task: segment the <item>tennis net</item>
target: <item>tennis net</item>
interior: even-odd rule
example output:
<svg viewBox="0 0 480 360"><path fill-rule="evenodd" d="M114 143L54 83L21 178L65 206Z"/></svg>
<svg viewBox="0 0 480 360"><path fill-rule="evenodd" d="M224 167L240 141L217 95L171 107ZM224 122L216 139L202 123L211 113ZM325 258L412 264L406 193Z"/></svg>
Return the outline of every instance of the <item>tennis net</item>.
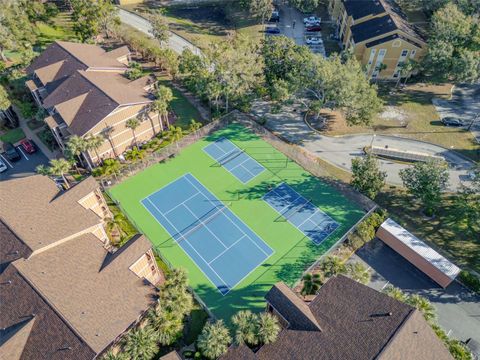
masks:
<svg viewBox="0 0 480 360"><path fill-rule="evenodd" d="M214 213L205 214L209 216L198 218L190 225L178 233L177 234L177 241L185 240L188 236L204 227L213 220L223 213L227 208L226 206L216 207L209 211ZM217 209L217 211L213 211Z"/></svg>
<svg viewBox="0 0 480 360"><path fill-rule="evenodd" d="M236 149L231 152L228 153L221 158L217 160L218 164L222 166L241 155L241 154L245 153L245 150L243 149Z"/></svg>

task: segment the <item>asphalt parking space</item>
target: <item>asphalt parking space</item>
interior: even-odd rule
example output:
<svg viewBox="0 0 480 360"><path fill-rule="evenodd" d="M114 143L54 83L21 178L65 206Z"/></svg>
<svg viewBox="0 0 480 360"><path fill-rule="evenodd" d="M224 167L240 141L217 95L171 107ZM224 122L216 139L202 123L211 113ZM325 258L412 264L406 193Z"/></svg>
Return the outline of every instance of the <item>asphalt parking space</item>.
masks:
<svg viewBox="0 0 480 360"><path fill-rule="evenodd" d="M453 282L447 289L443 289L431 280L424 274L380 240L374 239L363 247L349 261L361 261L372 270L372 278L369 286L377 290L381 290L389 284L399 288L409 294L418 294L429 299L437 310L439 323L446 332L458 339L464 341L471 337L480 342L480 296L476 295L465 288L457 282Z"/></svg>
<svg viewBox="0 0 480 360"><path fill-rule="evenodd" d="M32 154L28 154L21 148L18 145L16 148L20 155L20 160L13 162L6 159L4 155L0 153L0 157L5 164L6 164L8 169L0 174L0 181L24 177L34 175L36 167L40 165L48 165L49 159L37 148L36 152Z"/></svg>

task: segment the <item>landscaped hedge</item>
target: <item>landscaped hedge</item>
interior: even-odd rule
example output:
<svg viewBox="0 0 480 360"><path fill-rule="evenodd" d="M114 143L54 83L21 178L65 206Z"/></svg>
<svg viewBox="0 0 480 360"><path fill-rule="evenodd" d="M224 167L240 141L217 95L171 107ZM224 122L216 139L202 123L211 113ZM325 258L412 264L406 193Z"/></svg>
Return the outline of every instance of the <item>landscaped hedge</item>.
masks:
<svg viewBox="0 0 480 360"><path fill-rule="evenodd" d="M458 280L466 286L475 292L480 293L480 279L475 275L465 270L462 270L458 276Z"/></svg>

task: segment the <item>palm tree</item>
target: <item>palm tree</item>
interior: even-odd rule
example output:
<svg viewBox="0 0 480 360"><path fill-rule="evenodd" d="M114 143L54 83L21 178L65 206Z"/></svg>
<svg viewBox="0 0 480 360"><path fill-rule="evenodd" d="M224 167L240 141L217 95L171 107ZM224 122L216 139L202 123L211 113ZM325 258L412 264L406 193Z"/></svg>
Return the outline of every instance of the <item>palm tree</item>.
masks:
<svg viewBox="0 0 480 360"><path fill-rule="evenodd" d="M133 134L135 146L139 145L137 143L137 142L135 130L140 124L140 122L138 118L131 118L126 121L126 127L131 129Z"/></svg>
<svg viewBox="0 0 480 360"><path fill-rule="evenodd" d="M103 167L103 174L106 175L110 175L112 174L116 176L117 175L119 171L121 166L119 161L115 159L106 159L103 164L102 169Z"/></svg>
<svg viewBox="0 0 480 360"><path fill-rule="evenodd" d="M171 126L173 127L170 127L167 133L167 135L170 139L171 141L176 143L177 150L179 146L178 143L178 142L183 136L183 131L181 127Z"/></svg>
<svg viewBox="0 0 480 360"><path fill-rule="evenodd" d="M38 165L35 169L36 172L41 175L49 175L51 174L51 170L48 166L42 165Z"/></svg>
<svg viewBox="0 0 480 360"><path fill-rule="evenodd" d="M108 140L111 146L114 155L115 157L119 156L117 155L113 141L113 140L111 137L114 131L114 129L112 126L108 126L108 124L102 131L102 135Z"/></svg>
<svg viewBox="0 0 480 360"><path fill-rule="evenodd" d="M176 341L182 335L183 325L183 317L179 317L176 313L168 311L160 307L155 308L157 309L151 309L147 315L149 322L156 331L157 338L160 343L165 346L170 345Z"/></svg>
<svg viewBox="0 0 480 360"><path fill-rule="evenodd" d="M54 159L50 160L50 168L51 174L61 176L64 182L67 189L70 187L65 175L71 169L72 165L68 160L62 158L60 159Z"/></svg>
<svg viewBox="0 0 480 360"><path fill-rule="evenodd" d="M134 148L127 152L127 153L125 157L127 160L132 161L140 160L144 158L145 154L145 150L140 150L136 145Z"/></svg>
<svg viewBox="0 0 480 360"><path fill-rule="evenodd" d="M339 274L345 273L346 269L345 265L339 257L335 256L327 256L321 265L324 274L327 278Z"/></svg>
<svg viewBox="0 0 480 360"><path fill-rule="evenodd" d="M67 144L67 148L70 153L78 158L82 164L83 166L83 162L82 158L83 152L87 151L88 147L88 142L83 138L76 135L72 135L68 140ZM90 170L92 169L92 167L87 158L88 157L84 157ZM76 168L76 163L75 166Z"/></svg>
<svg viewBox="0 0 480 360"><path fill-rule="evenodd" d="M425 319L429 322L431 322L435 320L437 316L436 311L434 307L429 300L424 297L423 297L419 295L415 294L408 297L408 298L406 302L410 305L414 307L422 313Z"/></svg>
<svg viewBox="0 0 480 360"><path fill-rule="evenodd" d="M157 338L155 334L153 329L146 327L147 328L140 329L140 328L130 331L125 341L124 348L125 352L129 355L131 360L143 360L152 359L159 350L157 343Z"/></svg>
<svg viewBox="0 0 480 360"><path fill-rule="evenodd" d="M190 133L194 133L199 129L202 127L202 123L195 121L195 119L192 119L189 125L189 131Z"/></svg>
<svg viewBox="0 0 480 360"><path fill-rule="evenodd" d="M385 293L389 296L397 300L405 303L408 299L408 295L406 295L403 291L398 288L391 285L388 285L384 290Z"/></svg>
<svg viewBox="0 0 480 360"><path fill-rule="evenodd" d="M232 323L235 328L235 341L237 345L249 344L250 345L258 345L257 330L256 328L257 324L257 315L248 310L237 312L232 318Z"/></svg>
<svg viewBox="0 0 480 360"><path fill-rule="evenodd" d="M352 279L365 285L369 283L371 279L371 275L367 268L361 263L359 262L353 262L355 263L348 264L347 269L348 274Z"/></svg>
<svg viewBox="0 0 480 360"><path fill-rule="evenodd" d="M323 283L320 274L311 274L309 273L304 275L303 280L303 289L302 287L301 293L303 296L308 295L314 295L318 291L320 287Z"/></svg>
<svg viewBox="0 0 480 360"><path fill-rule="evenodd" d="M129 360L128 355L124 353L115 353L111 350L109 350L102 358L102 360Z"/></svg>
<svg viewBox="0 0 480 360"><path fill-rule="evenodd" d="M98 153L98 149L102 146L105 140L103 136L99 135L91 135L86 139L87 143L87 150L94 150L95 153L97 158L97 161L100 162L100 157Z"/></svg>
<svg viewBox="0 0 480 360"><path fill-rule="evenodd" d="M183 268L174 268L174 269L170 271L165 282L163 286L164 291L165 290L169 288L174 288L184 290L188 287L188 276L187 271Z"/></svg>
<svg viewBox="0 0 480 360"><path fill-rule="evenodd" d="M258 339L260 343L264 344L268 344L274 342L277 338L280 331L280 326L277 318L273 315L267 312L259 314L258 323Z"/></svg>
<svg viewBox="0 0 480 360"><path fill-rule="evenodd" d="M228 330L225 326L222 320L219 320L214 323L207 323L202 330L201 334L199 336L197 341L197 345L200 350L204 356L210 359L215 359L226 353L229 345L232 340Z"/></svg>
<svg viewBox="0 0 480 360"><path fill-rule="evenodd" d="M152 102L150 107L151 111L156 112L158 115L158 120L160 127L160 131L164 131L163 123L162 119L162 115L166 108L166 105L163 99L159 98Z"/></svg>
<svg viewBox="0 0 480 360"><path fill-rule="evenodd" d="M162 100L162 105L160 109L161 113L165 118L166 123L168 128L170 126L168 118L168 110L170 106L170 104L173 99L173 94L172 90L168 87L163 85L159 85L157 82L157 85L156 98Z"/></svg>
<svg viewBox="0 0 480 360"><path fill-rule="evenodd" d="M112 231L113 232L117 231L120 237L120 242L125 236L129 235L123 230L127 225L127 223L125 217L120 213L113 215L113 218L110 218L107 220L106 227L109 234L112 235Z"/></svg>

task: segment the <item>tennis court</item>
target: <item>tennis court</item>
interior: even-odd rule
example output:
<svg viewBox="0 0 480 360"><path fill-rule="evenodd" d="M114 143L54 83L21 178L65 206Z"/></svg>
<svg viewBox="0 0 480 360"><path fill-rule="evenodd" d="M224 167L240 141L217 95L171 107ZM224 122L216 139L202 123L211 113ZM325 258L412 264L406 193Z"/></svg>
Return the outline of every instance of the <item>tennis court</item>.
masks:
<svg viewBox="0 0 480 360"><path fill-rule="evenodd" d="M317 207L309 200L298 193L286 183L282 183L277 187L266 194L263 199L280 214L281 217L289 222L300 230L316 244L318 245L324 241L328 236L338 228L339 224L329 216Z"/></svg>
<svg viewBox="0 0 480 360"><path fill-rule="evenodd" d="M219 164L225 168L244 184L247 183L265 170L264 167L229 140L225 138L222 138L206 146L203 150Z"/></svg>
<svg viewBox="0 0 480 360"><path fill-rule="evenodd" d="M220 292L224 296L244 278L273 254L273 250L226 206L223 202L219 200L191 174L186 174L145 198L141 202L150 213L194 262Z"/></svg>

